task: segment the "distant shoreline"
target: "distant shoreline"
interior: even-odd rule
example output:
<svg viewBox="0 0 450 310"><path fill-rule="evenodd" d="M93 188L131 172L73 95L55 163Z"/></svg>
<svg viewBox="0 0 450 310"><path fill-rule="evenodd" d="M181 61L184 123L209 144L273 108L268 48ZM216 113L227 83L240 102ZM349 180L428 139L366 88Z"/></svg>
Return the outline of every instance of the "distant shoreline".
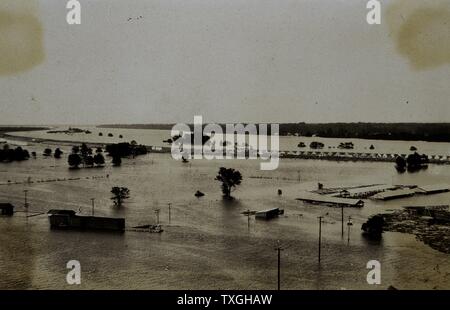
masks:
<svg viewBox="0 0 450 310"><path fill-rule="evenodd" d="M18 136L8 133L4 133L0 132L0 138L8 139L25 142L35 143L39 143L51 145L58 145L71 146L84 143L89 146L92 147L102 146L108 144L106 143L95 143L91 142L75 141L62 140L45 138L46 139L39 138L35 138L23 136Z"/></svg>
<svg viewBox="0 0 450 310"><path fill-rule="evenodd" d="M431 142L450 142L450 123L366 123L357 122L353 123L283 123L279 124L279 136L288 136L311 137L351 139L352 138L374 140L424 141ZM100 128L133 129L142 129L171 130L174 124L103 124L95 127ZM193 124L187 124L192 128ZM224 128L225 124L219 124Z"/></svg>
<svg viewBox="0 0 450 310"><path fill-rule="evenodd" d="M347 151L344 150L340 151L298 151L294 154L290 151L280 151L280 159L294 159L317 160L324 160L342 162L348 161L353 162L361 161L368 162L395 162L396 158L393 154L371 154L370 156L361 152ZM71 146L83 143L92 148L103 147L110 143L100 143L77 141L72 141L44 138L46 139L21 136L16 136L12 134L0 132L0 137L18 141L59 146ZM156 147L149 145L145 145L149 153L171 153L171 147ZM434 157L430 158L429 164L450 164L450 157L441 155L436 158Z"/></svg>
<svg viewBox="0 0 450 310"><path fill-rule="evenodd" d="M291 136L300 138L305 137L351 139L380 140L395 141L418 141L431 142L450 143L450 123L322 123L311 124L301 123L294 124L280 124L280 136ZM0 137L9 137L20 141L39 142L66 143L73 143L66 140L61 140L48 138L40 139L34 139L30 137L17 136L11 133L19 131L27 131L50 130L51 126L0 126ZM97 128L128 129L146 130L171 130L173 124L106 124L94 126ZM94 145L105 143L88 143Z"/></svg>
<svg viewBox="0 0 450 310"><path fill-rule="evenodd" d="M23 131L33 131L48 130L51 128L47 126L4 126L0 125L0 134L4 134L8 132Z"/></svg>

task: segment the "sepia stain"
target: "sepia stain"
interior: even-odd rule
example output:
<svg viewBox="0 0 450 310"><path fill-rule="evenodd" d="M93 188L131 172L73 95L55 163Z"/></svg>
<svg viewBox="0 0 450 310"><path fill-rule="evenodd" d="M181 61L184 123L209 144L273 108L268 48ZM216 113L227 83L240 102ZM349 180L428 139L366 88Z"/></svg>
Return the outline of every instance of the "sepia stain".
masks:
<svg viewBox="0 0 450 310"><path fill-rule="evenodd" d="M10 75L20 73L29 70L34 67L43 62L45 56L43 40L43 30L42 25L37 16L37 11L34 5L30 5L35 1L28 1L28 2L16 0L14 2L9 0L3 0L0 4L0 75Z"/></svg>
<svg viewBox="0 0 450 310"><path fill-rule="evenodd" d="M450 1L440 1L400 0L394 2L388 7L386 16L390 29L391 36L394 38L397 50L400 54L408 59L411 66L417 70L424 70L437 67L442 65L446 65L450 63Z"/></svg>

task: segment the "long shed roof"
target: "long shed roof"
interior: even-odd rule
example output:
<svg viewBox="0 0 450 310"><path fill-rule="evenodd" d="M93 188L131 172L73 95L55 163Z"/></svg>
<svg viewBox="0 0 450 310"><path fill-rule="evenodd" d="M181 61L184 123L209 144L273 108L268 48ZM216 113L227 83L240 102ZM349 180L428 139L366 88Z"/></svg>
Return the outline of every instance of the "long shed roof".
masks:
<svg viewBox="0 0 450 310"><path fill-rule="evenodd" d="M450 186L447 184L432 184L434 185L429 185L421 186L417 187L416 192L420 193L424 193L443 192L448 191L450 190Z"/></svg>
<svg viewBox="0 0 450 310"><path fill-rule="evenodd" d="M308 202L327 203L339 205L357 206L363 204L363 201L359 199L351 199L335 197L307 192L301 192L297 200L308 201Z"/></svg>
<svg viewBox="0 0 450 310"><path fill-rule="evenodd" d="M389 199L400 198L414 195L415 193L413 190L409 189L400 189L398 190L389 190L382 192L379 193L371 197L375 199L385 200Z"/></svg>

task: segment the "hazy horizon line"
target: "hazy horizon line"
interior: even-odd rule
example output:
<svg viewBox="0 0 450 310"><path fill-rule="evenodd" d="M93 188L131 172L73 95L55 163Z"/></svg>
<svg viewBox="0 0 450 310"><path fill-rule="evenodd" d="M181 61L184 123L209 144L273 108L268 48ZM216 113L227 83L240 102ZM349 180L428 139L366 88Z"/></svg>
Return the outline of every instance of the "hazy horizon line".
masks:
<svg viewBox="0 0 450 310"><path fill-rule="evenodd" d="M47 126L129 126L152 125L156 126L160 125L163 126L172 125L176 124L181 123L192 125L194 122L168 122L166 123L98 123L94 124L90 123L54 123L56 124L42 123L28 124L24 123L10 124L4 124L0 123L0 127L10 127L14 126L21 127L32 126L30 127ZM374 121L370 122L359 121L347 122L303 122L305 121L297 122L249 122L238 121L234 122L203 122L203 124L213 123L220 124L281 124L279 125L286 124L450 124L450 122L405 122L378 122Z"/></svg>

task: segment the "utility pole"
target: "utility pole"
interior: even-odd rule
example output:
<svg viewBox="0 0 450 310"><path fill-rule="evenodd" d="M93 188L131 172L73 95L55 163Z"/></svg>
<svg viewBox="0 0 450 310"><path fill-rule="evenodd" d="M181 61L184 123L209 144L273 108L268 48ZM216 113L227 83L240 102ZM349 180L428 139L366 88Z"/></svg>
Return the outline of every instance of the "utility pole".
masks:
<svg viewBox="0 0 450 310"><path fill-rule="evenodd" d="M169 219L169 225L171 222L171 207L172 203L168 203L169 213L168 218L169 216L168 221Z"/></svg>
<svg viewBox="0 0 450 310"><path fill-rule="evenodd" d="M157 209L153 212L155 212L156 216L157 219L156 224L159 225L159 215L160 209Z"/></svg>
<svg viewBox="0 0 450 310"><path fill-rule="evenodd" d="M344 205L341 205L341 237L344 238Z"/></svg>
<svg viewBox="0 0 450 310"><path fill-rule="evenodd" d="M277 285L277 289L280 290L281 284L281 252L283 249L280 245L279 240L275 249L277 252L277 256L278 260L277 265L277 281L278 279Z"/></svg>
<svg viewBox="0 0 450 310"><path fill-rule="evenodd" d="M28 190L23 190L24 194L24 207L27 208L28 208L27 198L27 194Z"/></svg>
<svg viewBox="0 0 450 310"><path fill-rule="evenodd" d="M24 207L26 211L26 215L28 218L28 208L29 206L27 200L27 194L28 190L24 189L26 190L23 190L24 194Z"/></svg>
<svg viewBox="0 0 450 310"><path fill-rule="evenodd" d="M95 201L95 198L92 198L90 199L92 203L92 216L94 216Z"/></svg>
<svg viewBox="0 0 450 310"><path fill-rule="evenodd" d="M320 264L321 258L321 232L322 222L323 216L319 216L318 219L319 217L319 240L318 257L318 261Z"/></svg>
<svg viewBox="0 0 450 310"><path fill-rule="evenodd" d="M248 224L248 231L250 231L250 211L248 208L247 212Z"/></svg>
<svg viewBox="0 0 450 310"><path fill-rule="evenodd" d="M348 218L348 224L347 222L348 230L348 245L350 241L350 230L352 225L353 225L351 221L351 220L352 219L350 215Z"/></svg>

